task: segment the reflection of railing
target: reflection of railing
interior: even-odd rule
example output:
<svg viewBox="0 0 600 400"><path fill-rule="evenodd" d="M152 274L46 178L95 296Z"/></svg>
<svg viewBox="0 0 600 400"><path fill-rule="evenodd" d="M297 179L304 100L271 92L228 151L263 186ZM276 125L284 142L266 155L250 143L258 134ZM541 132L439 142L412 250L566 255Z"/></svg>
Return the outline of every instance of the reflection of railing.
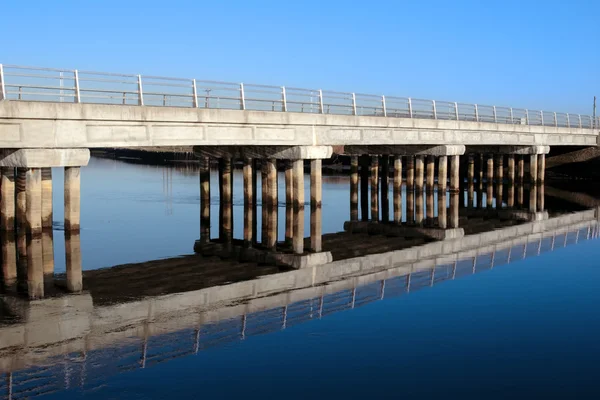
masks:
<svg viewBox="0 0 600 400"><path fill-rule="evenodd" d="M529 241L429 269L425 269L405 275L377 281L361 286L263 311L243 315L236 318L160 335L132 339L125 345L91 351L84 355L79 353L51 359L52 365L36 367L7 374L0 381L0 396L16 399L36 396L78 386L86 391L100 388L109 376L132 369L143 368L175 358L197 353L204 349L244 339L250 336L281 330L312 319L319 319L329 314L353 308L385 298L394 297L448 280L476 273L559 248L598 236L598 225L591 224L560 234L553 232L539 234L539 240Z"/></svg>
<svg viewBox="0 0 600 400"><path fill-rule="evenodd" d="M487 122L493 123L581 128L600 127L600 118L584 115L461 103L387 96L284 87L276 86L137 75L5 65L0 64L0 99L18 100L137 105L248 110L370 116Z"/></svg>

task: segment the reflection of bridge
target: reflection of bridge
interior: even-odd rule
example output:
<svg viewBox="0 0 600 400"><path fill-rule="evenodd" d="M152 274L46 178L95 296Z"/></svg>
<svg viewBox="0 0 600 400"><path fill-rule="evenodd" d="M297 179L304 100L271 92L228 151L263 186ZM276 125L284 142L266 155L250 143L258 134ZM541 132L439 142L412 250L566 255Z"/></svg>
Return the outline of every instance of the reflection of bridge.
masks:
<svg viewBox="0 0 600 400"><path fill-rule="evenodd" d="M0 394L11 394L14 399L77 386L88 389L101 385L108 375L135 368L144 367L173 358L196 353L202 349L254 335L278 330L340 310L353 308L369 302L410 292L443 281L489 269L594 237L598 234L598 210L588 210L545 220L529 222L455 239L436 241L399 250L335 261L325 265L259 276L270 272L263 269L253 276L232 279L248 279L231 283L227 268L221 270L223 276L215 285L194 290L187 286L184 293L172 287L172 293L135 299L123 304L112 304L108 298L100 299L103 295L102 287L109 286L111 270L86 272L83 277L89 291L79 294L26 302L13 297L4 297L4 305L17 320L0 328L0 368L6 373L0 387ZM198 256L152 262L159 264L179 263L182 268L201 268ZM137 270L135 265L116 267L115 282L127 274L127 270ZM170 268L163 268L163 274L174 275ZM105 278L103 286L95 284Z"/></svg>

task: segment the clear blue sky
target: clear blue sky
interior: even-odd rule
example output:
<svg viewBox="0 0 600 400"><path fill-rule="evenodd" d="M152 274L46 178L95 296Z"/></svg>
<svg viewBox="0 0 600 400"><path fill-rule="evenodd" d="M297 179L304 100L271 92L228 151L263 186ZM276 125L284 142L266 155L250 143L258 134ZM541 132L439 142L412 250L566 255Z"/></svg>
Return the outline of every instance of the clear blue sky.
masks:
<svg viewBox="0 0 600 400"><path fill-rule="evenodd" d="M592 96L600 94L600 56L598 39L600 32L600 0L546 1L451 1L447 0L411 1L396 0L384 1L257 1L55 0L4 0L1 7L0 44L0 63L145 74L280 85L502 105L591 114Z"/></svg>

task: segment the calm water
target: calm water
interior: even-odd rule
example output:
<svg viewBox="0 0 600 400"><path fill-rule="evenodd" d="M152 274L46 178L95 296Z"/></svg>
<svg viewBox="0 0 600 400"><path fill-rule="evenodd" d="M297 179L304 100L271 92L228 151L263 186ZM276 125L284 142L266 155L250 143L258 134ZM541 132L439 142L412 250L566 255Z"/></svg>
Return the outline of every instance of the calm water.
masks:
<svg viewBox="0 0 600 400"><path fill-rule="evenodd" d="M331 276L318 285L301 285L316 274L193 256L193 246L199 235L199 189L197 172L94 158L82 171L82 229L80 238L84 293L66 296L51 288L45 298L31 303L6 289L2 299L4 322L0 324L0 396L70 399L131 398L273 398L465 397L469 398L544 397L596 397L600 335L599 244L596 218L583 207L546 194L545 205L549 218L564 218L567 211L583 216L576 224L563 222L543 235L501 246L481 244L481 251L445 251L430 265L411 264L411 274L396 259L369 272L352 274L353 262L321 270ZM348 177L323 177L323 234L342 232L350 213ZM342 242L336 246L358 249L380 245L380 250L368 252L355 262L377 264L388 247L394 251L403 238L363 235L364 240ZM65 281L66 261L61 207L54 207L54 271L56 283ZM468 238L490 229L510 229L516 222L486 214L460 220ZM234 174L234 238L242 238L243 205L240 170ZM254 281L264 286L248 286L254 300L217 303L214 299L245 288ZM218 206L217 174L212 172L212 236L218 236ZM54 205L62 204L62 170L54 170ZM279 240L284 238L285 213L279 211ZM305 225L308 236L311 212L305 212ZM20 337L27 337L28 346L18 345ZM280 200L285 198L280 176Z"/></svg>

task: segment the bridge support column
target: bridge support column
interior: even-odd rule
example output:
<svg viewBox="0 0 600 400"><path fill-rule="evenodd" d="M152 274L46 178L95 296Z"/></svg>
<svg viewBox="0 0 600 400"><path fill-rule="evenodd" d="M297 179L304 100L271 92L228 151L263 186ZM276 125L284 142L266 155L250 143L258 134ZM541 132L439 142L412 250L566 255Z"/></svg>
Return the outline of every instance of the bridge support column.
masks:
<svg viewBox="0 0 600 400"><path fill-rule="evenodd" d="M502 208L503 200L503 160L504 156L501 154L496 156L496 208L498 209Z"/></svg>
<svg viewBox="0 0 600 400"><path fill-rule="evenodd" d="M294 200L294 208L293 251L296 254L303 254L304 250L304 202L305 198L304 193L304 164L303 160L293 160L293 178Z"/></svg>
<svg viewBox="0 0 600 400"><path fill-rule="evenodd" d="M522 185L524 182L524 172L525 168L524 167L525 163L524 156L522 155L518 155L517 162L517 179L518 183Z"/></svg>
<svg viewBox="0 0 600 400"><path fill-rule="evenodd" d="M65 167L64 172L64 204L65 230L79 231L80 227L80 167Z"/></svg>
<svg viewBox="0 0 600 400"><path fill-rule="evenodd" d="M14 231L15 227L15 167L3 167L1 168L0 197L0 227L2 231Z"/></svg>
<svg viewBox="0 0 600 400"><path fill-rule="evenodd" d="M443 192L438 191L438 227L442 229L447 229L447 194L444 190Z"/></svg>
<svg viewBox="0 0 600 400"><path fill-rule="evenodd" d="M17 226L19 231L24 232L27 228L26 211L27 199L26 190L27 172L27 168L17 168L16 185L16 210Z"/></svg>
<svg viewBox="0 0 600 400"><path fill-rule="evenodd" d="M426 225L431 228L434 224L434 214L435 216L434 207L434 192L432 191L426 191Z"/></svg>
<svg viewBox="0 0 600 400"><path fill-rule="evenodd" d="M43 266L44 278L45 286L50 288L53 287L54 269L54 259L53 238L53 234L52 230L45 230L42 234L42 240Z"/></svg>
<svg viewBox="0 0 600 400"><path fill-rule="evenodd" d="M199 174L200 184L200 197L201 201L200 222L200 237L201 243L208 243L210 240L210 196L210 157L200 157L200 170Z"/></svg>
<svg viewBox="0 0 600 400"><path fill-rule="evenodd" d="M70 232L65 231L66 270L67 291L75 293L82 291L83 287L82 268L81 251L80 236L79 232L74 231Z"/></svg>
<svg viewBox="0 0 600 400"><path fill-rule="evenodd" d="M13 287L17 282L17 252L15 240L15 235L13 231L9 231L2 235L1 242L2 247L1 252L2 274L5 287Z"/></svg>
<svg viewBox="0 0 600 400"><path fill-rule="evenodd" d="M450 195L450 211L449 226L451 229L460 227L459 226L459 193L457 192L452 192Z"/></svg>
<svg viewBox="0 0 600 400"><path fill-rule="evenodd" d="M537 212L537 185L532 184L530 187L529 198L529 210L532 214Z"/></svg>
<svg viewBox="0 0 600 400"><path fill-rule="evenodd" d="M253 176L254 172L253 167L253 160L245 157L243 167L243 181L244 203L244 245L247 247L251 247L253 242L253 226L255 217L253 214L254 206L254 198L255 194L253 190Z"/></svg>
<svg viewBox="0 0 600 400"><path fill-rule="evenodd" d="M438 193L442 192L446 192L447 188L447 156L440 156L438 160Z"/></svg>
<svg viewBox="0 0 600 400"><path fill-rule="evenodd" d="M44 229L52 229L53 225L53 197L52 168L49 167L41 169L42 189L42 211L41 209L42 227Z"/></svg>
<svg viewBox="0 0 600 400"><path fill-rule="evenodd" d="M379 221L379 201L378 197L379 187L379 179L378 175L379 169L379 156L371 156L371 173L370 177L371 181L371 221Z"/></svg>
<svg viewBox="0 0 600 400"><path fill-rule="evenodd" d="M483 154L479 154L478 159L478 173L477 178L478 176L478 186L480 193L483 189L484 168L484 156ZM481 203L481 199L477 199L480 201Z"/></svg>
<svg viewBox="0 0 600 400"><path fill-rule="evenodd" d="M358 156L354 155L351 158L351 163L350 186L350 216L351 221L358 221L359 187Z"/></svg>
<svg viewBox="0 0 600 400"><path fill-rule="evenodd" d="M414 156L407 156L407 173L406 196L406 201L407 219L407 223L412 224L415 222L415 212L414 208L415 192L414 180L415 176L415 160Z"/></svg>
<svg viewBox="0 0 600 400"><path fill-rule="evenodd" d="M509 153L507 163L508 183L507 206L510 208L514 207L515 187L515 155Z"/></svg>
<svg viewBox="0 0 600 400"><path fill-rule="evenodd" d="M416 192L421 192L423 191L424 179L424 156L418 155L415 158L415 188Z"/></svg>
<svg viewBox="0 0 600 400"><path fill-rule="evenodd" d="M362 220L367 221L369 218L369 185L370 157L366 155L360 156L360 195L361 217Z"/></svg>
<svg viewBox="0 0 600 400"><path fill-rule="evenodd" d="M452 155L450 159L450 192L459 192L460 188L459 183L460 185L459 166L460 160L460 156L456 155Z"/></svg>
<svg viewBox="0 0 600 400"><path fill-rule="evenodd" d="M529 182L534 185L537 181L538 173L537 174L538 166L538 155L536 154L531 154L530 156L529 177Z"/></svg>
<svg viewBox="0 0 600 400"><path fill-rule="evenodd" d="M285 177L286 199L286 214L285 237L285 241L286 245L292 245L293 235L294 211L294 197L293 174L293 165L292 161L287 160L285 163ZM358 201L358 193L356 193L357 199Z"/></svg>
<svg viewBox="0 0 600 400"><path fill-rule="evenodd" d="M427 155L426 174L426 191L429 192L433 192L435 183L434 181L435 177L435 157L431 155L429 155L428 157Z"/></svg>
<svg viewBox="0 0 600 400"><path fill-rule="evenodd" d="M310 203L311 207L310 224L310 234L311 252L322 252L322 161L319 159L315 159L311 161L311 172L310 191L311 198Z"/></svg>
<svg viewBox="0 0 600 400"><path fill-rule="evenodd" d="M397 224L402 222L402 156L399 155L394 158L394 167L393 190L393 198L394 216L394 220Z"/></svg>
<svg viewBox="0 0 600 400"><path fill-rule="evenodd" d="M43 259L42 240L40 235L33 237L28 237L26 240L27 270L27 282L28 294L30 299L40 299L44 297L44 270ZM41 224L41 218L40 220L40 226Z"/></svg>
<svg viewBox="0 0 600 400"><path fill-rule="evenodd" d="M467 207L469 208L473 207L474 199L474 187L475 165L475 160L473 154L468 154L467 171Z"/></svg>
<svg viewBox="0 0 600 400"><path fill-rule="evenodd" d="M545 179L545 154L539 154L538 157L538 166L537 164L538 179L537 179L539 184L543 184Z"/></svg>
<svg viewBox="0 0 600 400"><path fill-rule="evenodd" d="M425 192L422 190L416 190L415 193L415 223L419 226L423 224L424 216L424 196Z"/></svg>
<svg viewBox="0 0 600 400"><path fill-rule="evenodd" d="M220 224L219 239L225 243L231 244L232 240L233 227L232 212L232 158L219 158L220 208Z"/></svg>
<svg viewBox="0 0 600 400"><path fill-rule="evenodd" d="M381 199L382 217L382 221L387 222L389 221L389 155L381 155Z"/></svg>
<svg viewBox="0 0 600 400"><path fill-rule="evenodd" d="M26 173L26 209L27 231L32 235L39 235L42 230L42 189L41 168L29 168Z"/></svg>
<svg viewBox="0 0 600 400"><path fill-rule="evenodd" d="M268 189L267 206L268 204L268 229L267 248L275 251L277 243L278 201L278 190L277 167L277 159L268 159L265 163L267 167Z"/></svg>

